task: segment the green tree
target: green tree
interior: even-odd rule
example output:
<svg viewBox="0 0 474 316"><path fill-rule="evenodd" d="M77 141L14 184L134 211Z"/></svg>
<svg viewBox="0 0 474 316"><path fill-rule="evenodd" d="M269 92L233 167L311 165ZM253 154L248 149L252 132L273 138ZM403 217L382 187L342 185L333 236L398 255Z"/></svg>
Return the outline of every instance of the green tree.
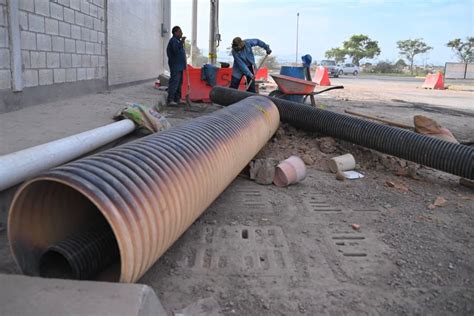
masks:
<svg viewBox="0 0 474 316"><path fill-rule="evenodd" d="M461 62L465 63L469 63L474 62L474 37L467 37L466 42L464 42L459 38L454 39L450 41L446 44L446 46L452 48L459 60Z"/></svg>
<svg viewBox="0 0 474 316"><path fill-rule="evenodd" d="M337 62L335 63L341 63L345 61L346 52L343 49L339 48L333 48L325 52L325 56L328 58L335 58L333 59Z"/></svg>
<svg viewBox="0 0 474 316"><path fill-rule="evenodd" d="M364 58L372 59L376 56L380 55L381 51L378 45L378 41L374 41L370 39L367 35L359 34L361 35L353 35L348 41L344 41L343 48L346 52L346 54L352 58L352 63L359 65L360 60Z"/></svg>
<svg viewBox="0 0 474 316"><path fill-rule="evenodd" d="M378 73L395 73L396 71L395 67L391 62L387 60L388 61L379 61L375 67L373 68L373 72Z"/></svg>
<svg viewBox="0 0 474 316"><path fill-rule="evenodd" d="M411 39L401 41L397 41L397 45L401 55L405 55L410 64L410 69L412 75L413 73L413 65L415 56L419 54L425 53L433 48L429 46L423 41L422 37L418 39L411 40Z"/></svg>
<svg viewBox="0 0 474 316"><path fill-rule="evenodd" d="M352 35L348 40L343 42L343 46L340 48L333 48L325 52L327 57L333 57L337 60L341 61L346 55L351 57L353 63L359 66L360 60L364 58L368 58L370 59L376 56L380 55L381 51L378 45L378 41L371 40L367 35L360 34L358 35Z"/></svg>
<svg viewBox="0 0 474 316"><path fill-rule="evenodd" d="M399 59L394 65L398 70L401 70L408 65L406 63L403 59Z"/></svg>

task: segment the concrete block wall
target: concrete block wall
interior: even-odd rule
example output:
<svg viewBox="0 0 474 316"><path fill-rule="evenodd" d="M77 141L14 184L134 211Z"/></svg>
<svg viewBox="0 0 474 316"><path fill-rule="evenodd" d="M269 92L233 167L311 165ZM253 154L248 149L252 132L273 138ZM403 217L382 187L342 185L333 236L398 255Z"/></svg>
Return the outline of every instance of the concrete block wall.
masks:
<svg viewBox="0 0 474 316"><path fill-rule="evenodd" d="M0 89L9 89L11 86L10 55L9 43L8 26L8 16L6 0L0 0Z"/></svg>
<svg viewBox="0 0 474 316"><path fill-rule="evenodd" d="M22 79L25 87L33 87L63 83L106 78L105 7L105 0L19 0L19 11L21 46L22 72Z"/></svg>

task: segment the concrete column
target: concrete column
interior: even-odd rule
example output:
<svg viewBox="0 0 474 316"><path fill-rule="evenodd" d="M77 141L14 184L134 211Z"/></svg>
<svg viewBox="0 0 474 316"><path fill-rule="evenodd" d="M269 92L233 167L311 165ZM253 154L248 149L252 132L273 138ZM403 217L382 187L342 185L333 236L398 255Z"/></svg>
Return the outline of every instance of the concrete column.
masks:
<svg viewBox="0 0 474 316"><path fill-rule="evenodd" d="M21 57L20 25L19 24L19 0L8 0L9 27L10 49L10 57L12 77L12 91L18 92L23 90L22 74Z"/></svg>
<svg viewBox="0 0 474 316"><path fill-rule="evenodd" d="M191 63L194 67L196 65L197 45L197 18L198 4L198 0L193 0L192 11L192 26L191 47Z"/></svg>

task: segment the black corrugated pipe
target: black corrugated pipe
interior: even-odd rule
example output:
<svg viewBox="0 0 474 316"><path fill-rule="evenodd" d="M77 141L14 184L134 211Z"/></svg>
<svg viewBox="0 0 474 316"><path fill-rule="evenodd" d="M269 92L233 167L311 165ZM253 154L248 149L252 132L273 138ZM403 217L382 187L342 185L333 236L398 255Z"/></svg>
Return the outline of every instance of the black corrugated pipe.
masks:
<svg viewBox="0 0 474 316"><path fill-rule="evenodd" d="M269 97L276 105L280 113L280 120L307 131L318 132L344 140L391 155L456 175L473 180L474 176L474 148L419 134L406 130L359 119L346 115L316 108L277 98ZM226 106L239 101L255 94L223 87L214 87L210 94L210 98L215 103Z"/></svg>
<svg viewBox="0 0 474 316"><path fill-rule="evenodd" d="M40 259L39 274L43 277L67 279L75 279L84 280L93 278L98 273L110 265L119 258L119 248L113 232L110 226L105 222L94 224L87 230L74 234L66 239L61 241L56 244L49 247L43 254Z"/></svg>

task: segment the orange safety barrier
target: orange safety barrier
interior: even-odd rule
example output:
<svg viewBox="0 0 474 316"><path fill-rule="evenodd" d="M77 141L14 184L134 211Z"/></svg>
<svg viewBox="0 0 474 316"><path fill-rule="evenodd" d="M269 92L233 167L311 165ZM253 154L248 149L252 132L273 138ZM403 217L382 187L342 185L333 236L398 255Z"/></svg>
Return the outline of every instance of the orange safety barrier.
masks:
<svg viewBox="0 0 474 316"><path fill-rule="evenodd" d="M428 74L422 86L422 88L429 89L433 89L444 90L444 83L443 76L441 72L436 73L438 74Z"/></svg>
<svg viewBox="0 0 474 316"><path fill-rule="evenodd" d="M331 84L329 77L327 68L325 67L319 66L321 67L317 67L314 79L314 82L321 86L330 86Z"/></svg>
<svg viewBox="0 0 474 316"><path fill-rule="evenodd" d="M268 68L264 67L262 67L257 71L256 80L264 81L268 81Z"/></svg>
<svg viewBox="0 0 474 316"><path fill-rule="evenodd" d="M195 101L210 102L209 94L212 88L207 82L201 79L201 68L195 68L189 65L188 64L189 73L189 77L191 89L190 96L191 101ZM232 74L232 68L218 68L216 76L216 86L222 86L229 87L231 82ZM261 68L257 73L257 80L268 80L268 68ZM187 90L187 80L186 69L183 74L182 95L182 100L184 100L186 96ZM246 81L244 76L241 81L239 86L239 90L245 90Z"/></svg>

